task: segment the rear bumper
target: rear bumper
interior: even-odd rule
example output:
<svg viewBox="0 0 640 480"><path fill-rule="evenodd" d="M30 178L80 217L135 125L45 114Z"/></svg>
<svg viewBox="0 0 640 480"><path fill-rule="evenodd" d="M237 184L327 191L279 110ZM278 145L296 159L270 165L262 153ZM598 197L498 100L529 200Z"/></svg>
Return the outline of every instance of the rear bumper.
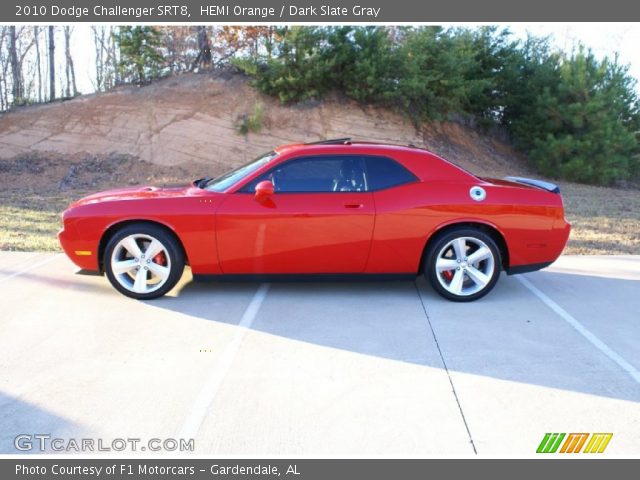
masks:
<svg viewBox="0 0 640 480"><path fill-rule="evenodd" d="M530 235L522 241L510 251L510 265L504 269L510 275L536 271L551 265L562 253L568 241L571 229L571 225L563 218L559 218L554 221L551 229L537 236Z"/></svg>
<svg viewBox="0 0 640 480"><path fill-rule="evenodd" d="M547 267L553 263L553 261L549 261L551 262L547 262L530 264L514 266L506 268L505 270L508 275L521 274L540 270Z"/></svg>

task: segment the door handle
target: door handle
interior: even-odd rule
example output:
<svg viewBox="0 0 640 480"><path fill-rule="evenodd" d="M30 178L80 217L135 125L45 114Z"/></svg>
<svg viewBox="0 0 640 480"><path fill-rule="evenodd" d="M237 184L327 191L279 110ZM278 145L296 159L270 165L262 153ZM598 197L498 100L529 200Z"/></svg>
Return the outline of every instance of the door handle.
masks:
<svg viewBox="0 0 640 480"><path fill-rule="evenodd" d="M365 205L361 204L345 204L344 207L350 209L358 209L363 207Z"/></svg>

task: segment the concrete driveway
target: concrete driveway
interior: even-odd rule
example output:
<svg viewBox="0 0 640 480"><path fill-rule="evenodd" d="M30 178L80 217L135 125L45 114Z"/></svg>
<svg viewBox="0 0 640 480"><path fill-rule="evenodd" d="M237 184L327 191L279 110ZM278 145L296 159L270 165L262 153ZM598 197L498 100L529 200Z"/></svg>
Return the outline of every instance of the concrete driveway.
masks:
<svg viewBox="0 0 640 480"><path fill-rule="evenodd" d="M64 439L138 439L194 438L196 454L323 456L532 456L546 432L613 432L613 437L604 455L638 456L640 447L640 257L564 257L544 271L519 277L502 277L492 294L472 304L455 304L439 298L425 282L341 283L193 283L189 271L170 296L150 302L133 301L115 292L104 277L80 276L62 254L0 252L0 453L17 453L13 439L20 434L45 434Z"/></svg>

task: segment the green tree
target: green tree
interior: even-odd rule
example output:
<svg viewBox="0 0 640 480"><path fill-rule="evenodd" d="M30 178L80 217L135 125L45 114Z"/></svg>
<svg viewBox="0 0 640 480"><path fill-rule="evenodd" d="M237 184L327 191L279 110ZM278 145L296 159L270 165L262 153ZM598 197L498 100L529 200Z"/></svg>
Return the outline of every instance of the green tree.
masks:
<svg viewBox="0 0 640 480"><path fill-rule="evenodd" d="M410 116L414 121L419 122L442 118L444 113L459 110L458 100L460 96L458 92L463 86L462 65L456 61L456 56L452 54L452 43L444 28L436 26L430 26L409 31L399 50L399 59L398 92L395 96L398 106Z"/></svg>
<svg viewBox="0 0 640 480"><path fill-rule="evenodd" d="M532 64L538 66L524 83L530 89L527 94L520 89L519 98L511 98L511 105L517 108L516 112L509 112L510 127L515 141L529 156L539 170L546 175L595 184L611 184L637 175L640 168L638 157L640 150L637 134L640 129L640 107L635 90L635 81L629 76L627 67L620 65L616 59L599 60L590 52L580 48L575 54L565 57L557 55L543 55Z"/></svg>
<svg viewBox="0 0 640 480"><path fill-rule="evenodd" d="M517 42L512 40L510 32L506 29L500 29L494 26L484 26L476 29L465 28L456 30L456 42L460 45L458 49L463 57L467 56L471 57L467 63L463 74L469 88L465 91L461 103L462 110L485 126L500 121L505 92L500 88L499 79L510 52L517 48Z"/></svg>
<svg viewBox="0 0 640 480"><path fill-rule="evenodd" d="M380 27L285 27L277 30L275 45L266 58L247 58L234 62L238 67L253 78L254 85L262 92L279 97L282 102L300 101L311 98L321 98L331 91L338 91L357 100L378 102L388 97L394 82L392 45L384 28Z"/></svg>
<svg viewBox="0 0 640 480"><path fill-rule="evenodd" d="M121 26L114 36L120 52L120 61L118 66L123 80L137 83L141 85L147 83L153 78L157 77L161 71L164 59L159 50L161 43L161 33L153 27L147 26Z"/></svg>
<svg viewBox="0 0 640 480"><path fill-rule="evenodd" d="M361 102L374 103L387 103L394 97L396 90L398 67L397 55L387 27L341 27L330 29L327 36L327 47L323 53L324 60L330 69L333 88L339 90L349 97Z"/></svg>
<svg viewBox="0 0 640 480"><path fill-rule="evenodd" d="M253 84L262 92L276 96L283 102L299 101L312 98L321 98L330 89L329 82L329 67L325 64L322 54L322 41L325 33L322 28L293 26L278 28L276 32L276 44L274 48L274 54L264 58L247 58L234 62L236 66L249 75L253 77Z"/></svg>
<svg viewBox="0 0 640 480"><path fill-rule="evenodd" d="M524 151L530 151L534 146L534 139L545 135L545 122L547 117L545 112L536 108L539 98L545 91L558 85L560 81L559 73L561 58L559 54L552 51L548 38L529 37L524 41L513 45L504 56L502 66L496 77L497 89L500 93L501 97L500 101L501 109L499 120L511 134L517 146Z"/></svg>
<svg viewBox="0 0 640 480"><path fill-rule="evenodd" d="M406 111L416 122L445 119L452 114L460 114L480 118L490 118L497 107L496 80L496 72L500 67L507 33L499 32L494 28L484 28L474 31L467 29L446 29L436 26L408 30L403 43L398 50L399 66L396 98L401 109Z"/></svg>

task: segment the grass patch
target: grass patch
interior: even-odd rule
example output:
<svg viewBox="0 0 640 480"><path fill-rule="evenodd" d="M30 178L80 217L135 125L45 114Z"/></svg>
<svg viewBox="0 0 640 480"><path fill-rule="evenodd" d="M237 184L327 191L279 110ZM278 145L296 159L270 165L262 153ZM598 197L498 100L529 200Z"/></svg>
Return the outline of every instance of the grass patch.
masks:
<svg viewBox="0 0 640 480"><path fill-rule="evenodd" d="M20 190L5 191L0 194L0 250L17 251L61 251L57 238L57 233L62 226L60 214L78 194L58 194L42 196L34 193L30 194Z"/></svg>
<svg viewBox="0 0 640 480"><path fill-rule="evenodd" d="M243 135L250 133L257 133L262 130L264 117L264 105L259 102L255 104L251 113L242 115L238 118L236 126L238 132Z"/></svg>
<svg viewBox="0 0 640 480"><path fill-rule="evenodd" d="M565 205L565 215L572 225L572 232L568 245L565 250L565 254L640 254L640 189L623 189L591 186L578 184L562 184L561 188Z"/></svg>

